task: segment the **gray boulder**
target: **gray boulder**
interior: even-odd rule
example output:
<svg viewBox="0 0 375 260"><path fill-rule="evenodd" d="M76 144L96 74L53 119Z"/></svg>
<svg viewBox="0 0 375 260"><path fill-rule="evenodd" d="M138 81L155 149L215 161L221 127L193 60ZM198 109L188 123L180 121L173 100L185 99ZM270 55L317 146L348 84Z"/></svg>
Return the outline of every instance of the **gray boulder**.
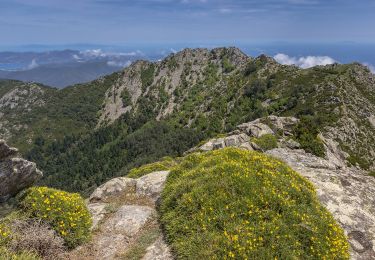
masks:
<svg viewBox="0 0 375 260"><path fill-rule="evenodd" d="M141 177L136 180L136 195L148 197L155 201L159 198L162 191L163 190L166 179L169 174L169 171L160 171L158 172L154 172Z"/></svg>
<svg viewBox="0 0 375 260"><path fill-rule="evenodd" d="M90 197L90 202L106 201L110 198L117 196L121 194L134 192L135 190L136 184L136 180L129 178L124 177L120 177L118 178L114 178L100 186L94 191Z"/></svg>
<svg viewBox="0 0 375 260"><path fill-rule="evenodd" d="M242 124L237 127L240 131L244 132L250 136L252 136L258 138L264 135L269 134L274 134L274 133L271 128L267 125L263 123L262 123L258 120L256 120L251 122Z"/></svg>
<svg viewBox="0 0 375 260"><path fill-rule="evenodd" d="M199 148L199 150L204 151L208 151L220 149L227 147L241 147L241 145L248 142L249 141L249 137L245 134L243 133L239 133L241 134L234 134L226 137L213 139L210 140ZM197 149L193 149L192 151L193 151Z"/></svg>
<svg viewBox="0 0 375 260"><path fill-rule="evenodd" d="M42 172L38 170L35 163L28 161L18 157L16 148L12 148L7 145L4 140L0 140L0 202L5 202L11 197L15 195L22 190L31 186L32 186L35 181L42 177Z"/></svg>

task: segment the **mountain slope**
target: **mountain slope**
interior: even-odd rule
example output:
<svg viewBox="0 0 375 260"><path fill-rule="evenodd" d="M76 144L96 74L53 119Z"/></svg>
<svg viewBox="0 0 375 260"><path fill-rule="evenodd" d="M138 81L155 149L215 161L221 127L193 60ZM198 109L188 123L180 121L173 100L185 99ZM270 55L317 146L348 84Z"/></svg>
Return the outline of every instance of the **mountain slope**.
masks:
<svg viewBox="0 0 375 260"><path fill-rule="evenodd" d="M201 49L187 49L156 63L138 61L122 71L87 84L73 86L61 91L54 91L42 109L31 109L28 113L36 119L21 131L16 129L11 131L12 136L10 140L18 146L47 173L43 183L49 185L87 193L104 181L114 176L123 175L132 167L156 160L165 155L178 156L200 141L218 134L231 131L239 124L267 115L295 116L304 119L298 130L300 139L308 146L312 143L319 145L318 133L337 141L349 155L348 161L365 169L374 169L375 141L374 129L375 103L375 78L366 68L358 64L322 66L304 70L293 66L283 66L266 56L251 58L235 48L218 48L213 50ZM27 146L28 139L35 141ZM21 117L18 112L14 118ZM313 152L316 147L310 147Z"/></svg>
<svg viewBox="0 0 375 260"><path fill-rule="evenodd" d="M29 150L33 145L33 141L45 142L49 143L57 139L60 139L67 135L82 133L91 129L95 126L97 114L103 101L105 92L112 83L112 78L111 76L85 84L77 85L60 90L33 83L25 83L18 81L14 81L4 80L0 81L0 94L1 136L8 140L23 152Z"/></svg>

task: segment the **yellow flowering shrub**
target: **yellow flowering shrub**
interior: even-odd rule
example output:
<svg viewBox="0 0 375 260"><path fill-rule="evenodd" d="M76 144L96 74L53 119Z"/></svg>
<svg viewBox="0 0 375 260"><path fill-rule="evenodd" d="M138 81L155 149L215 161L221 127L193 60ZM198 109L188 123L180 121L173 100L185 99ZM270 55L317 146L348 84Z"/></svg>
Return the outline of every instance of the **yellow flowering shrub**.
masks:
<svg viewBox="0 0 375 260"><path fill-rule="evenodd" d="M177 166L171 171L162 195L160 210L162 224L165 230L167 239L178 259L341 259L349 259L349 245L342 229L335 221L332 216L318 201L314 187L309 181L283 163L264 154L232 148L228 148L220 150L189 155Z"/></svg>
<svg viewBox="0 0 375 260"><path fill-rule="evenodd" d="M63 238L69 247L74 247L89 239L91 233L90 229L92 224L91 216L86 206L84 201L80 195L76 193L70 193L46 187L33 187L27 190L21 203L24 210L32 216L43 220L52 226L55 231Z"/></svg>
<svg viewBox="0 0 375 260"><path fill-rule="evenodd" d="M164 171L168 170L177 164L177 163L173 158L169 157L164 157L161 161L144 165L140 167L130 170L127 176L125 177L134 178L138 178L153 172L158 171Z"/></svg>
<svg viewBox="0 0 375 260"><path fill-rule="evenodd" d="M11 231L4 223L0 223L0 246L7 244L11 239Z"/></svg>

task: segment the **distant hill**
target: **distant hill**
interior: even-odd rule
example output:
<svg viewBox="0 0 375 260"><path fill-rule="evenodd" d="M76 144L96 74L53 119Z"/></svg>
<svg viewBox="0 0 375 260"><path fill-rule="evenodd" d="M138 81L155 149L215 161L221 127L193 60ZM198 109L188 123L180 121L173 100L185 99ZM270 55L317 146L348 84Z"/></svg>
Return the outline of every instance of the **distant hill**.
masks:
<svg viewBox="0 0 375 260"><path fill-rule="evenodd" d="M142 52L116 53L106 52L99 49L82 51L71 50L36 52L0 52L0 78L5 79L11 79L29 82L36 82L55 87L62 88L71 85L91 81L101 76L110 74L127 66L133 61L138 59L145 58Z"/></svg>
<svg viewBox="0 0 375 260"><path fill-rule="evenodd" d="M159 62L139 61L120 71L88 83L76 85L59 90L35 84L12 81L0 81L0 136L21 150L28 159L35 161L46 174L41 183L84 193L90 192L94 187L115 176L125 175L132 167L154 161L164 156L181 154L201 141L219 134L233 131L237 125L269 115L292 116L302 119L305 124L296 129L300 138L308 145L311 137L316 138L318 133L338 142L341 149L348 153L348 164L356 165L366 170L374 170L375 140L375 77L366 67L356 63L343 65L336 64L305 69L279 64L273 59L264 55L254 58L248 56L236 48L218 48L213 50L203 49L186 49L170 56Z"/></svg>

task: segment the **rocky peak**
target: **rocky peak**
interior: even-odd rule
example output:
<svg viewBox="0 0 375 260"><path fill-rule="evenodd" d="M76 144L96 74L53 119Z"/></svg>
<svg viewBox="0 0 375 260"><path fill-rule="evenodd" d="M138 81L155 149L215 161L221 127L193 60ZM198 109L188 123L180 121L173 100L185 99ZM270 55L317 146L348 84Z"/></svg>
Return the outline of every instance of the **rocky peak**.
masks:
<svg viewBox="0 0 375 260"><path fill-rule="evenodd" d="M35 163L25 160L17 156L18 151L16 148L12 148L7 145L4 140L0 140L0 202L6 201L11 197L15 195L20 191L26 188L31 186L34 182L42 176L42 172L37 169Z"/></svg>

